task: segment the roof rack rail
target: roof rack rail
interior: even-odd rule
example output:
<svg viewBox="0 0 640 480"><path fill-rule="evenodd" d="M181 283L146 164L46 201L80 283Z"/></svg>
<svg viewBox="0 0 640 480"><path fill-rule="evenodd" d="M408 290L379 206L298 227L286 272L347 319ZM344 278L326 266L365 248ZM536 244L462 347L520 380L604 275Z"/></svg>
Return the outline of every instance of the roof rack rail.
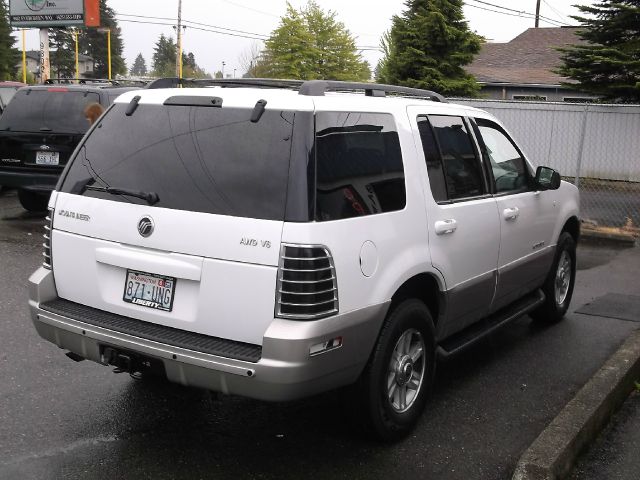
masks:
<svg viewBox="0 0 640 480"><path fill-rule="evenodd" d="M240 87L273 88L285 88L297 90L304 82L300 80L266 79L260 78L224 79L199 79L171 77L165 77L153 81L146 86L150 89L167 88L174 88L178 86L189 87L205 86Z"/></svg>
<svg viewBox="0 0 640 480"><path fill-rule="evenodd" d="M388 93L414 97L427 98L433 101L447 103L446 99L438 93L428 90L399 86L361 82L353 82L326 80L310 80L306 81L298 80L269 79L259 78L225 79L201 79L170 77L156 79L147 85L148 89L169 88L174 88L178 86L190 87L205 86L240 87L273 88L285 88L297 90L300 95L311 96L324 96L325 92L330 90L337 91L345 91L364 90L365 96L384 97Z"/></svg>
<svg viewBox="0 0 640 480"><path fill-rule="evenodd" d="M149 82L142 80L132 80L124 79L114 80L95 78L82 78L78 79L74 78L49 78L43 82L48 85L55 84L72 84L76 85L95 84L108 84L112 86L124 86L134 84L144 86Z"/></svg>
<svg viewBox="0 0 640 480"><path fill-rule="evenodd" d="M325 80L311 80L304 82L299 91L299 95L318 96L324 96L325 92L329 90L338 91L364 90L366 96L379 97L385 97L387 93L395 93L409 96L427 98L433 101L447 103L447 100L441 95L433 91L401 86L361 82L352 82Z"/></svg>

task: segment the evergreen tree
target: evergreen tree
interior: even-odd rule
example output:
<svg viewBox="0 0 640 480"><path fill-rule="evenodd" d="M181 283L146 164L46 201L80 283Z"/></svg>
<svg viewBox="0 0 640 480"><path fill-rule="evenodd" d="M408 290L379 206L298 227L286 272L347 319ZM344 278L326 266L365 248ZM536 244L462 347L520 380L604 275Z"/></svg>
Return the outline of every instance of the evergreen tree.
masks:
<svg viewBox="0 0 640 480"><path fill-rule="evenodd" d="M165 37L164 34L161 34L154 48L154 52L152 60L153 76L166 77L175 75L176 47L172 37Z"/></svg>
<svg viewBox="0 0 640 480"><path fill-rule="evenodd" d="M79 49L80 53L90 56L95 61L93 76L96 78L107 78L108 74L108 43L107 33L98 32L96 28L85 28L79 36ZM115 18L115 11L111 8L107 6L106 0L100 0L100 22L102 27L111 29L111 54L112 76L121 75L125 75L127 71L126 65L122 56L123 52L123 41L121 35L121 31Z"/></svg>
<svg viewBox="0 0 640 480"><path fill-rule="evenodd" d="M73 31L62 28L49 28L50 60L51 76L61 78L75 78L75 40Z"/></svg>
<svg viewBox="0 0 640 480"><path fill-rule="evenodd" d="M404 3L407 9L402 15L393 17L391 30L382 40L382 46L386 53L376 70L378 75L377 80L381 82L434 90L444 95L455 96L471 96L479 93L479 87L473 76L466 73L463 66L471 62L480 49L482 37L470 31L463 16L463 0L408 0Z"/></svg>
<svg viewBox="0 0 640 480"><path fill-rule="evenodd" d="M17 65L19 62L18 50L14 48L15 39L11 34L11 28L8 21L8 10L5 1L0 1L0 80L8 80L14 76L17 70Z"/></svg>
<svg viewBox="0 0 640 480"><path fill-rule="evenodd" d="M336 20L336 13L331 11L325 12L313 1L309 1L306 7L297 12L289 3L285 16L281 18L280 24L265 43L265 48L254 68L263 76L274 78L354 80L368 80L370 76L370 67L357 52L354 39L343 23Z"/></svg>
<svg viewBox="0 0 640 480"><path fill-rule="evenodd" d="M147 73L147 68L145 60L141 53L139 53L134 62L130 72L131 76L146 76L148 72Z"/></svg>
<svg viewBox="0 0 640 480"><path fill-rule="evenodd" d="M640 102L640 0L601 0L593 6L576 5L581 12L589 15L588 17L576 16L571 17L580 22L584 28L577 31L577 35L588 43L560 49L564 64L558 69L558 73L579 82L580 90L602 96L609 100L628 102ZM576 84L566 84L574 88Z"/></svg>
<svg viewBox="0 0 640 480"><path fill-rule="evenodd" d="M153 75L160 77L171 77L175 76L176 53L177 47L172 37L165 37L164 34L161 34L154 48L153 61ZM183 78L205 78L209 76L202 68L197 65L194 54L190 52L182 51Z"/></svg>

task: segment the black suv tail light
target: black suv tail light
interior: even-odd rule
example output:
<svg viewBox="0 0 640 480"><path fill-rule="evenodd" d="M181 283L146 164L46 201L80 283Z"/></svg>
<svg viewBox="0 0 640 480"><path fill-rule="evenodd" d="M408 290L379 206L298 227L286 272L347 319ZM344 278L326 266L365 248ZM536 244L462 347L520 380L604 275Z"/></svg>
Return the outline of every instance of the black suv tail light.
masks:
<svg viewBox="0 0 640 480"><path fill-rule="evenodd" d="M278 272L276 317L301 320L312 320L332 315L338 313L338 296L336 275L332 255L325 246L282 245Z"/></svg>
<svg viewBox="0 0 640 480"><path fill-rule="evenodd" d="M43 267L51 270L52 268L51 238L53 226L54 209L49 209L49 213L45 220L47 221L44 227L45 231L44 235L43 252Z"/></svg>

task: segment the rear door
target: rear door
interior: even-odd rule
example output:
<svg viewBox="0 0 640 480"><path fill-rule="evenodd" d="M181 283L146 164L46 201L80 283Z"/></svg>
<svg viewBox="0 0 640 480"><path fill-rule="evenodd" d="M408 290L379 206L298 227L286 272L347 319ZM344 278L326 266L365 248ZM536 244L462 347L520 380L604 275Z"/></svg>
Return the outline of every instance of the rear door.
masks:
<svg viewBox="0 0 640 480"><path fill-rule="evenodd" d="M419 144L424 155L429 185L426 196L429 233L429 247L433 264L445 277L448 299L448 318L442 332L443 336L456 332L487 314L494 295L500 234L496 203L488 191L480 159L475 149L466 119L461 116L445 115L426 115L416 108L411 108L410 113L417 121L415 131L419 133Z"/></svg>
<svg viewBox="0 0 640 480"><path fill-rule="evenodd" d="M117 104L102 118L79 151L67 173L57 198L52 243L54 277L60 298L145 321L217 337L261 345L264 332L273 319L279 251L285 209L294 113L281 111L266 111L258 122L250 122L252 109L218 108L205 98L202 105L189 105L189 99L178 105L140 104L132 114L126 115L128 104ZM140 193L153 194L157 202L143 200Z"/></svg>

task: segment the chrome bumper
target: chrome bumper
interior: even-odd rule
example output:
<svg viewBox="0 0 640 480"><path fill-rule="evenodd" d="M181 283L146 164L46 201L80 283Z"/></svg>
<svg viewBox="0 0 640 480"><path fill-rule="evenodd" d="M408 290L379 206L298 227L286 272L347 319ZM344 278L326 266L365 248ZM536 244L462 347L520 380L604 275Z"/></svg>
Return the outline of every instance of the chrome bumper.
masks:
<svg viewBox="0 0 640 480"><path fill-rule="evenodd" d="M102 364L101 347L107 346L123 349L147 357L162 361L168 380L184 385L198 387L229 394L234 394L262 400L283 401L296 399L325 391L354 382L366 364L376 340L389 305L385 303L319 320L309 322L274 319L264 335L261 359L255 363L217 356L165 344L99 327L41 309L40 304L57 298L53 272L41 267L29 278L29 305L34 325L40 337L85 358ZM310 347L339 336L343 339L342 347L311 357Z"/></svg>

